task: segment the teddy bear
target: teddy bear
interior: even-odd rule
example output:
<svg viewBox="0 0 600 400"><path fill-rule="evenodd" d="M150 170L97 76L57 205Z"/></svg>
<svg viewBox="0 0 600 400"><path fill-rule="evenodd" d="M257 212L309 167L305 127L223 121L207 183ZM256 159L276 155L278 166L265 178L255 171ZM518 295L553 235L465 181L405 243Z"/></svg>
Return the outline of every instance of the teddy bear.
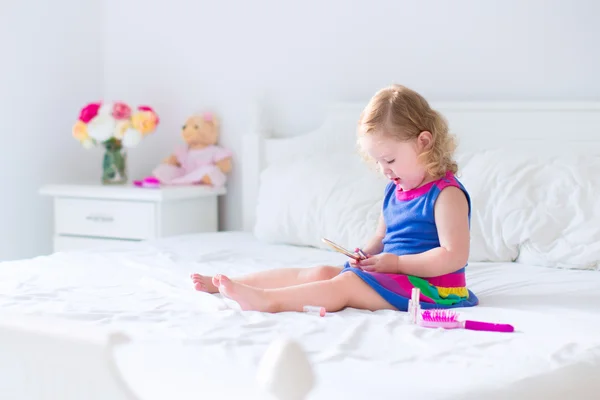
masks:
<svg viewBox="0 0 600 400"><path fill-rule="evenodd" d="M187 119L182 128L181 135L185 142L185 146L180 146L157 167L153 171L154 182L169 185L201 184L220 187L226 184L227 174L232 170L232 153L227 149L218 145L220 123L212 113L204 113L197 115L193 115Z"/></svg>

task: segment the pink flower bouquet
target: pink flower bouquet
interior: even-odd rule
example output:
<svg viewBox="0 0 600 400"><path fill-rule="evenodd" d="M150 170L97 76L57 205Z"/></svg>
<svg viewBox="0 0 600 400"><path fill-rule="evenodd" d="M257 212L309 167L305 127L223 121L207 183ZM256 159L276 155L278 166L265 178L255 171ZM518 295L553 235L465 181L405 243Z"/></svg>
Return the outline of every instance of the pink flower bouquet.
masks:
<svg viewBox="0 0 600 400"><path fill-rule="evenodd" d="M122 146L130 148L138 145L141 139L155 130L159 122L158 116L153 109L147 106L140 106L133 110L129 105L120 102L112 103L104 103L98 102L86 105L81 111L78 119L73 128L73 135L84 147L89 148L99 144L105 145L110 141L116 141L121 142Z"/></svg>
<svg viewBox="0 0 600 400"><path fill-rule="evenodd" d="M97 102L86 105L80 112L79 117L72 129L72 136L81 143L84 148L90 148L102 144L106 150L104 158L103 171L103 183L123 183L127 182L126 171L126 158L124 148L132 148L137 146L144 137L155 131L159 121L159 117L151 107L145 106L139 106L134 109L122 102L108 103Z"/></svg>

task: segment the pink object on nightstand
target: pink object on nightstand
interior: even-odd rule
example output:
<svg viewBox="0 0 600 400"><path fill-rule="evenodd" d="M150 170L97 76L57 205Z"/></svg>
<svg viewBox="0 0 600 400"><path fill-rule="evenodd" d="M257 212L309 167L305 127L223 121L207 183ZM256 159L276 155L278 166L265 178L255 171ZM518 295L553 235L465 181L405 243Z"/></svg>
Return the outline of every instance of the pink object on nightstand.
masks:
<svg viewBox="0 0 600 400"><path fill-rule="evenodd" d="M159 188L160 186L160 182L157 178L150 176L151 177L147 177L142 180L137 180L133 182L134 185L138 187L147 188Z"/></svg>

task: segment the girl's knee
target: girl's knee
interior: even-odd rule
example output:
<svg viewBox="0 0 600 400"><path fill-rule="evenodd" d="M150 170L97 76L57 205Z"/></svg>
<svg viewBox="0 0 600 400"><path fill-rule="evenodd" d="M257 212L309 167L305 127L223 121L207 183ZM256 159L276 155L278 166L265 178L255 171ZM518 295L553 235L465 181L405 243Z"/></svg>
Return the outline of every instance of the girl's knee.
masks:
<svg viewBox="0 0 600 400"><path fill-rule="evenodd" d="M341 267L329 266L320 266L312 268L302 272L306 274L307 280L311 281L315 281L328 280L333 278L339 274L341 270Z"/></svg>

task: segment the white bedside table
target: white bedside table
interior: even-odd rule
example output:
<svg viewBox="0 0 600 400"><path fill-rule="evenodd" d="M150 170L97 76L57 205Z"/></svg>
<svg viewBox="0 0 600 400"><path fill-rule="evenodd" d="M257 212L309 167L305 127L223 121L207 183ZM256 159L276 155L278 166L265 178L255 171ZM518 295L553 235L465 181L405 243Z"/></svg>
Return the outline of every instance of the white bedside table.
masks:
<svg viewBox="0 0 600 400"><path fill-rule="evenodd" d="M47 185L41 188L40 194L54 197L54 251L88 248L117 241L139 241L177 235L204 232L213 232L218 230L218 196L226 193L225 188L215 189L203 186L166 187L158 189L140 188L125 185L121 186L75 184L71 185Z"/></svg>

